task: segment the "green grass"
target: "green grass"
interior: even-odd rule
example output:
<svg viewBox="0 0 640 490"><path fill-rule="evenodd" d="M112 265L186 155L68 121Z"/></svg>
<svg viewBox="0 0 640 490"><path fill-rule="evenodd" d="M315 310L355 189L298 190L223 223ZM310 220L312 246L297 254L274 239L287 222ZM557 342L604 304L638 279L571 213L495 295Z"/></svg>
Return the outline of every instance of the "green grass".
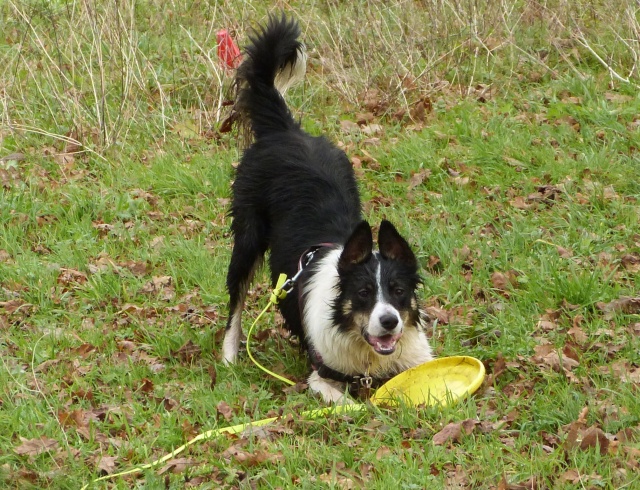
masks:
<svg viewBox="0 0 640 490"><path fill-rule="evenodd" d="M271 428L241 437L221 437L193 445L178 458L188 458L186 468L158 468L96 484L91 488L377 488L637 488L640 412L637 394L640 353L638 306L609 312L616 299L638 296L640 249L638 125L637 18L631 2L516 2L508 9L503 2L294 2L288 8L301 22L310 57L307 81L286 96L307 130L339 142L355 160L366 216L374 223L389 218L411 242L423 267L424 286L419 293L424 306L442 309L445 320L431 322L432 343L439 356L466 354L483 360L491 377L475 396L449 408L372 408L362 414L305 422L298 413L322 406L321 400L264 375L243 355L236 366L223 367L218 354L227 312L224 279L231 248L227 211L234 164L242 154L235 134L218 134L231 79L216 62L215 30L232 27L241 41L271 8L258 0L222 7L215 2L156 2L106 4L93 10L78 2L10 2L0 6L0 301L0 487L76 489L98 477L154 461L205 430L282 414ZM280 315L268 313L255 354L268 367L303 382L308 368L295 343L279 335ZM610 440L608 451L570 446L571 428L582 438L588 426L600 428ZM252 289L244 317L246 326L267 301L268 279L264 271ZM476 421L458 441L435 446L432 437L450 422ZM371 135L342 131L340 121L353 120L368 112L383 131ZM48 451L24 453L25 442L42 437L54 444Z"/></svg>

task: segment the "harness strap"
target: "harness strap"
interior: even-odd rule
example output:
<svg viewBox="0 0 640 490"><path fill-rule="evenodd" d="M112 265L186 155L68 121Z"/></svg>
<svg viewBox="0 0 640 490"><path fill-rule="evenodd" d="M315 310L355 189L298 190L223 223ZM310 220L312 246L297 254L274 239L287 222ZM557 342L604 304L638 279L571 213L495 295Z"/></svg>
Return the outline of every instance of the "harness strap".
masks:
<svg viewBox="0 0 640 490"><path fill-rule="evenodd" d="M309 354L311 361L312 369L316 370L319 376L323 378L328 379L348 384L350 394L357 394L363 389L374 389L383 385L391 377L373 378L368 373L353 375L349 375L336 370L330 367L323 362L321 356L311 347Z"/></svg>

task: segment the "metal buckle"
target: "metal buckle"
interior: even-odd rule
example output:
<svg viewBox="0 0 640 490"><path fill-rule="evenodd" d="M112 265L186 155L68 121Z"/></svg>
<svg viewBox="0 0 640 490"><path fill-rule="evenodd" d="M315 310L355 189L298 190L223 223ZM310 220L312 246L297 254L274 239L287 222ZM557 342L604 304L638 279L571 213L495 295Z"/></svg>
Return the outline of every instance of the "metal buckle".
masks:
<svg viewBox="0 0 640 490"><path fill-rule="evenodd" d="M372 387L373 382L373 378L368 375L366 375L359 378L359 382L360 386L364 388L369 389Z"/></svg>

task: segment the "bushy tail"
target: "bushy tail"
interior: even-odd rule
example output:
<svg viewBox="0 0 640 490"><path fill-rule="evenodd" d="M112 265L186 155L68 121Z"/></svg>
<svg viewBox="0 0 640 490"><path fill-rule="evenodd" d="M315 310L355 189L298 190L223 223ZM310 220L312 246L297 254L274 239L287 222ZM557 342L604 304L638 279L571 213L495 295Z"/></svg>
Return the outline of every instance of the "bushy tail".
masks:
<svg viewBox="0 0 640 490"><path fill-rule="evenodd" d="M239 112L244 123L248 125L257 140L270 133L283 131L297 126L282 96L286 89L304 77L306 66L306 56L303 44L299 41L300 29L298 23L283 16L277 17L271 16L266 26L255 32L250 38L251 43L246 48L246 58L237 70L236 80L238 91L235 108Z"/></svg>

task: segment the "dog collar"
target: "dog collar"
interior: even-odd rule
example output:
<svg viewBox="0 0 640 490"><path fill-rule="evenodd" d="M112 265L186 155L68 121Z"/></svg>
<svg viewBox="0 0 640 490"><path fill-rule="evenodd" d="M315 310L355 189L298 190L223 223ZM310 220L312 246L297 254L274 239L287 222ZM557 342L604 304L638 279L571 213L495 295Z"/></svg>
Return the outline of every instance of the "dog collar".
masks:
<svg viewBox="0 0 640 490"><path fill-rule="evenodd" d="M336 370L330 367L323 362L321 357L312 347L309 351L312 369L316 371L320 377L347 384L349 389L350 394L355 395L359 394L362 390L366 391L371 389L375 389L381 386L390 379L389 377L379 378L374 378L367 372L363 374L349 375Z"/></svg>

